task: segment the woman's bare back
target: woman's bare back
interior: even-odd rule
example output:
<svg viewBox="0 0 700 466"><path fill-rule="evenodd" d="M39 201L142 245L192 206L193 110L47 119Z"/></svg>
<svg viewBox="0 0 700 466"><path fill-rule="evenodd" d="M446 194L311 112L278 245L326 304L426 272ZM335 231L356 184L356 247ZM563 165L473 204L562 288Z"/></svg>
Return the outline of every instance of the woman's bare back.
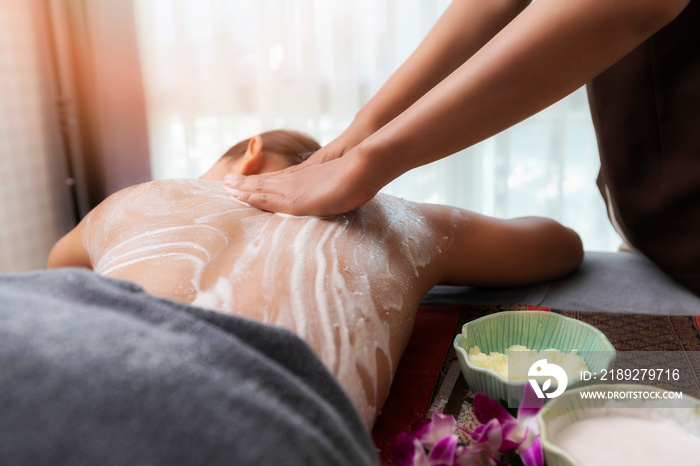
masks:
<svg viewBox="0 0 700 466"><path fill-rule="evenodd" d="M198 180L162 180L135 186L113 195L90 214L85 227L84 244L96 272L108 276L132 281L156 295L288 328L307 342L346 390L368 425L372 423L387 394L392 375L409 336L420 298L436 282L430 266L453 241L459 211L454 211L454 221L436 223L423 214L425 207L383 195L353 212L329 218L294 217L264 212L233 200L222 182Z"/></svg>

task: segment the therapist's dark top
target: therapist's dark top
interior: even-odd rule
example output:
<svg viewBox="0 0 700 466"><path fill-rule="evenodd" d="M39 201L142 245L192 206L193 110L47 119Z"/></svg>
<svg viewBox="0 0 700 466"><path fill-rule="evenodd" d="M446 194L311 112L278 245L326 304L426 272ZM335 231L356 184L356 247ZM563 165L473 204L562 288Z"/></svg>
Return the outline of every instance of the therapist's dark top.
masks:
<svg viewBox="0 0 700 466"><path fill-rule="evenodd" d="M623 233L631 244L651 259L663 270L700 296L700 1L692 1L676 19L588 84L589 99L601 157L601 169L598 184L614 212ZM605 196L606 183L611 198Z"/></svg>

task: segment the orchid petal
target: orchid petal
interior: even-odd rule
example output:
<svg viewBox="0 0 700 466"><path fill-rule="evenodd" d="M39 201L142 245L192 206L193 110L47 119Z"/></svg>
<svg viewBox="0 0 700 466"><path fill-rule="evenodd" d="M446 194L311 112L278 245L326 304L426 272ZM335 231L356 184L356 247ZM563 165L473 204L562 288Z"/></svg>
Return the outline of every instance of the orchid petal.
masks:
<svg viewBox="0 0 700 466"><path fill-rule="evenodd" d="M456 451L454 461L454 465L461 466L508 466L508 464L495 457L491 452L485 449L477 447L475 444L470 446L459 446Z"/></svg>
<svg viewBox="0 0 700 466"><path fill-rule="evenodd" d="M455 453L457 446L458 440L455 435L451 435L438 442L428 456L429 463L432 465L441 465L446 464L453 465Z"/></svg>
<svg viewBox="0 0 700 466"><path fill-rule="evenodd" d="M433 413L432 418L431 417L432 422L433 430L438 433L447 433L452 434L457 428L457 423L453 416L439 413Z"/></svg>
<svg viewBox="0 0 700 466"><path fill-rule="evenodd" d="M523 451L519 453L520 457L523 462L524 466L543 466L544 460L542 445L541 441L539 437L534 439L534 440L531 446Z"/></svg>
<svg viewBox="0 0 700 466"><path fill-rule="evenodd" d="M517 413L517 420L524 421L537 415L543 404L543 399L539 398L530 384L526 382L524 389L523 398Z"/></svg>
<svg viewBox="0 0 700 466"><path fill-rule="evenodd" d="M402 431L396 438L391 448L392 454L394 461L397 466L427 466L429 465L425 450L419 440L412 436Z"/></svg>
<svg viewBox="0 0 700 466"><path fill-rule="evenodd" d="M432 448L445 438L454 434L457 429L457 423L453 416L439 413L433 413L430 423L425 426L421 430L421 434L417 436L425 447L429 449Z"/></svg>
<svg viewBox="0 0 700 466"><path fill-rule="evenodd" d="M498 451L502 453L510 453L516 450L523 442L526 437L527 432L518 422L510 422L501 426L503 439Z"/></svg>
<svg viewBox="0 0 700 466"><path fill-rule="evenodd" d="M516 451L519 445L519 443L504 439L499 448L498 447L498 452L503 453L511 453Z"/></svg>
<svg viewBox="0 0 700 466"><path fill-rule="evenodd" d="M464 447L458 447L455 454L454 462L453 464L457 466L473 466L479 464L478 460L480 457L478 453L475 453Z"/></svg>
<svg viewBox="0 0 700 466"><path fill-rule="evenodd" d="M489 397L481 393L475 393L473 400L473 412L478 421L485 424L492 419L497 419L499 422L504 423L516 420L507 410L507 409Z"/></svg>
<svg viewBox="0 0 700 466"><path fill-rule="evenodd" d="M525 432L523 439L521 443L517 449L518 453L522 452L531 447L534 441L538 438L539 432L539 425L534 429L529 426L527 426Z"/></svg>
<svg viewBox="0 0 700 466"><path fill-rule="evenodd" d="M471 447L465 446L457 446L454 459L454 464L460 466L472 466L480 464L479 460L481 456L481 451L477 452L473 451Z"/></svg>
<svg viewBox="0 0 700 466"><path fill-rule="evenodd" d="M519 422L515 421L511 421L513 422L501 423L504 438L507 438L514 441L519 439L519 437L522 437L524 430Z"/></svg>
<svg viewBox="0 0 700 466"><path fill-rule="evenodd" d="M470 434L475 444L486 444L491 451L494 452L498 451L503 441L502 427L497 419L491 419L490 421L483 425L476 427Z"/></svg>

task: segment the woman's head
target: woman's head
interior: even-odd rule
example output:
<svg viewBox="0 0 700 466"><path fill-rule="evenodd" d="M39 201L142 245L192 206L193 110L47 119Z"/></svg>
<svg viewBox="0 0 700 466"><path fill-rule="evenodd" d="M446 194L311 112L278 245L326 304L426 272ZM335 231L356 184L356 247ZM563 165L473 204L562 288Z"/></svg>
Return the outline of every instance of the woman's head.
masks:
<svg viewBox="0 0 700 466"><path fill-rule="evenodd" d="M235 144L200 178L222 180L224 175L228 173L246 175L267 173L279 170L298 164L302 162L321 147L319 143L309 136L300 132L288 130L275 130L265 132Z"/></svg>

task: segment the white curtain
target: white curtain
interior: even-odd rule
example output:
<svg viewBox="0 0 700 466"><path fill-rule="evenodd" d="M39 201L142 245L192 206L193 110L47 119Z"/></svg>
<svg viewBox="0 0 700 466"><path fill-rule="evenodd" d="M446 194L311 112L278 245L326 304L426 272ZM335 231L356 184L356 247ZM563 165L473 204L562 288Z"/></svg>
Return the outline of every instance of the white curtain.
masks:
<svg viewBox="0 0 700 466"><path fill-rule="evenodd" d="M450 2L446 0L255 0L135 0L142 64L145 76L153 173L156 178L198 176L232 144L263 130L289 128L306 132L326 144L348 126L356 112L412 52ZM610 225L594 182L599 162L584 89L500 135L436 163L411 171L384 188L385 192L419 202L445 203L500 217L542 215L554 218L580 232L587 250L615 250L621 241Z"/></svg>

